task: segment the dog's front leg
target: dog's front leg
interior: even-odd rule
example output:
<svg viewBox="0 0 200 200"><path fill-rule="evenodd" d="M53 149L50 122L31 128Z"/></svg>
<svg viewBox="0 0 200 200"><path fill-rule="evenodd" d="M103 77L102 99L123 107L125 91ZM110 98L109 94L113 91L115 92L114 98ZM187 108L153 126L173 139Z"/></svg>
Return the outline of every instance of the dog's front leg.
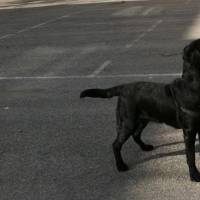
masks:
<svg viewBox="0 0 200 200"><path fill-rule="evenodd" d="M200 174L196 167L195 160L195 144L196 136L197 132L193 130L185 129L183 129L185 145L186 149L186 154L187 162L189 169L190 177L192 181L200 182Z"/></svg>

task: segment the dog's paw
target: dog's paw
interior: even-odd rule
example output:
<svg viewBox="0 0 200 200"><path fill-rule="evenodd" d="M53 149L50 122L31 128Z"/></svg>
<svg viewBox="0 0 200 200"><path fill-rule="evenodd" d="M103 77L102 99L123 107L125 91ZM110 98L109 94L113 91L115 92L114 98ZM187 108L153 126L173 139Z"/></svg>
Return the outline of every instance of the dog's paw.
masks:
<svg viewBox="0 0 200 200"><path fill-rule="evenodd" d="M129 170L128 166L124 163L123 164L117 165L118 172L119 171L121 172Z"/></svg>
<svg viewBox="0 0 200 200"><path fill-rule="evenodd" d="M143 149L141 150L146 151L152 151L154 148L154 146L150 145L145 145L140 147Z"/></svg>
<svg viewBox="0 0 200 200"><path fill-rule="evenodd" d="M200 173L196 170L192 172L190 172L190 177L191 181L198 182L200 182Z"/></svg>
<svg viewBox="0 0 200 200"><path fill-rule="evenodd" d="M200 182L200 176L195 175L191 175L190 177L191 181L196 182Z"/></svg>

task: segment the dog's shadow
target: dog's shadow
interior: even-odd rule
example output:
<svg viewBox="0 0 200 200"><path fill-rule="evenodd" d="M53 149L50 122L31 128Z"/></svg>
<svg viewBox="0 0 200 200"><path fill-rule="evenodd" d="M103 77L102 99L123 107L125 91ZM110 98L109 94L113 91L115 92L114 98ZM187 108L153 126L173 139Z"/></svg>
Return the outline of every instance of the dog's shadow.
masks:
<svg viewBox="0 0 200 200"><path fill-rule="evenodd" d="M158 149L162 147L175 145L180 144L184 143L182 142L184 141L179 141L177 142L167 143L155 146L154 145L154 149Z"/></svg>
<svg viewBox="0 0 200 200"><path fill-rule="evenodd" d="M141 160L136 163L139 164L152 160L161 158L165 157L176 156L181 155L185 155L185 149L182 150L172 152L162 153L160 153L153 155L150 156L146 158L142 159ZM163 147L175 145L185 143L182 141L177 141L179 142L175 142L163 144L155 146L154 145L155 150ZM195 146L195 151L198 152L199 152L199 157L200 155L200 144L197 143Z"/></svg>

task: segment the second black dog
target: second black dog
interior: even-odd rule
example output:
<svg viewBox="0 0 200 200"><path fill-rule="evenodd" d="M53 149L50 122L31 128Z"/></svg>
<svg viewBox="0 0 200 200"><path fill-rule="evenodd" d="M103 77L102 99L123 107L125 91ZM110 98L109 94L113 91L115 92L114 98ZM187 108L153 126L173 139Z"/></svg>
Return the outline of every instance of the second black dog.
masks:
<svg viewBox="0 0 200 200"><path fill-rule="evenodd" d="M131 135L134 138L135 142L140 146L142 150L147 151L153 150L153 146L143 142L141 138L141 134L143 130L150 121L163 122L169 125L183 130L186 152L187 161L191 180L199 182L200 180L200 174L195 165L195 141L197 132L200 132L200 71L198 67L193 66L191 69L192 79L188 80L183 78L177 79L171 83L167 84L148 82L137 82L121 85L106 89L89 89L82 92L80 97L109 98L116 96L118 96L117 113L117 137L113 144L113 149L118 170L124 171L129 169L123 160L121 154L121 150L122 146ZM195 55L193 57L195 60Z"/></svg>

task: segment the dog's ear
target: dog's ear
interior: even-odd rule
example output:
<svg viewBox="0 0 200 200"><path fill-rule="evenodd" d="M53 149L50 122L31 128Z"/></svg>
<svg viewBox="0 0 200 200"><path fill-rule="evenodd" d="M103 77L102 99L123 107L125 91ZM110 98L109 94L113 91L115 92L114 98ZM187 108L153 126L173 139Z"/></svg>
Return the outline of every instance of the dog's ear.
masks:
<svg viewBox="0 0 200 200"><path fill-rule="evenodd" d="M196 66L200 65L200 53L196 48L196 51L195 49L193 53L192 51L191 58L190 57L191 60L191 64L195 66Z"/></svg>

